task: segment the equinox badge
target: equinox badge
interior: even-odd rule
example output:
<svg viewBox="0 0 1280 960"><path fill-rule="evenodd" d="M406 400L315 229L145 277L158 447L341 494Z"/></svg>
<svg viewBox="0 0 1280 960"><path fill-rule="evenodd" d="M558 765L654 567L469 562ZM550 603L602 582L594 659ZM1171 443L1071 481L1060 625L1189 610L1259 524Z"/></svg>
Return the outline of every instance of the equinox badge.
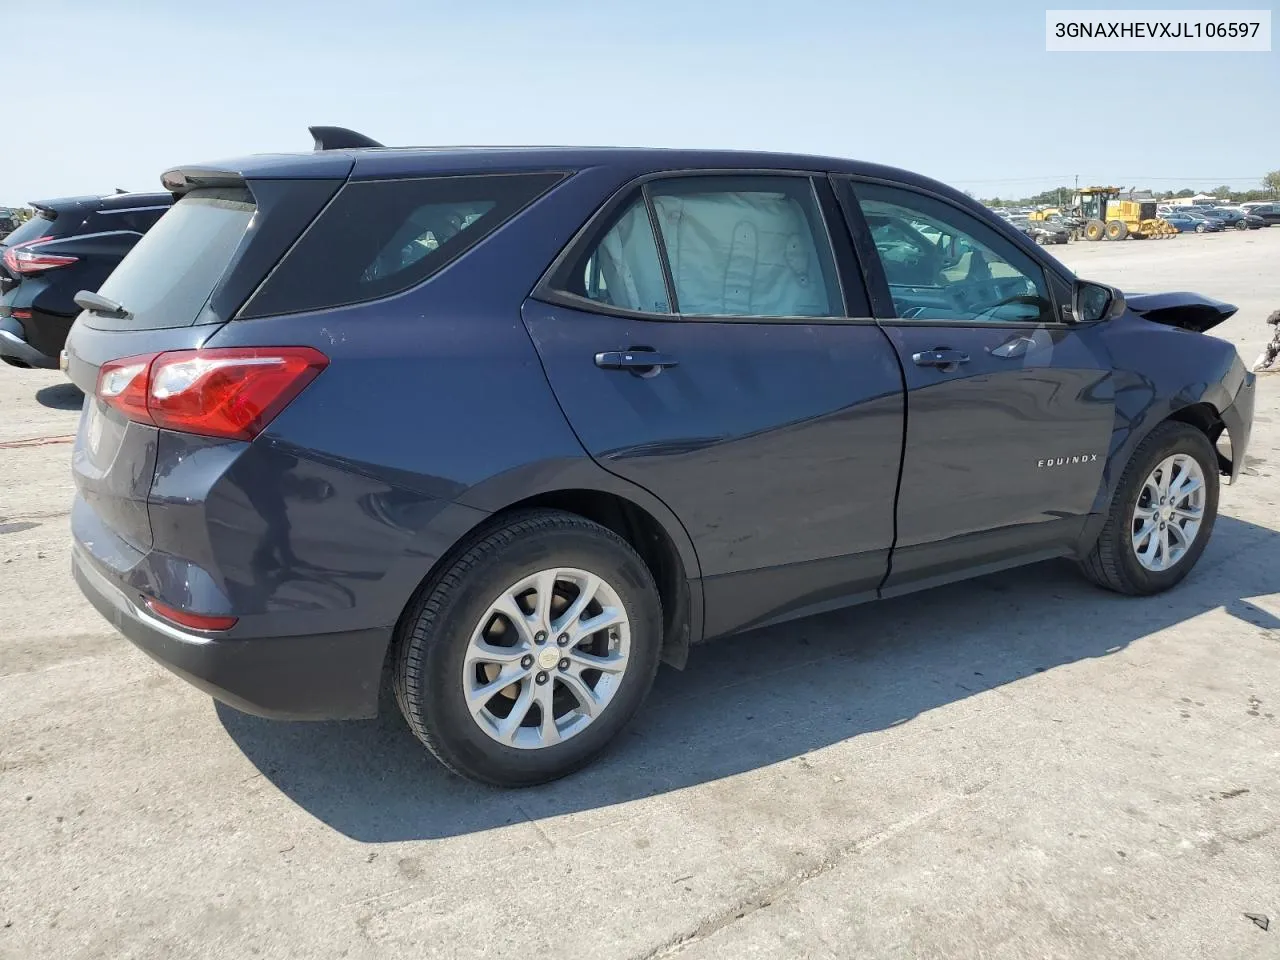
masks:
<svg viewBox="0 0 1280 960"><path fill-rule="evenodd" d="M1040 459L1036 467L1040 468L1053 467L1084 463L1095 462L1099 459L1097 454L1084 454L1076 456Z"/></svg>

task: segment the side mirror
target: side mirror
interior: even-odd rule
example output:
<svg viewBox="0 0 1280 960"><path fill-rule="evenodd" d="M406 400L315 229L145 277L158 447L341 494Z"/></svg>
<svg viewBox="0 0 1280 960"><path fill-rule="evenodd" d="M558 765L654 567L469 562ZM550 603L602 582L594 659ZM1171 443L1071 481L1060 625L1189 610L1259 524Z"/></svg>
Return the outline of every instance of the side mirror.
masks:
<svg viewBox="0 0 1280 960"><path fill-rule="evenodd" d="M1074 284L1072 299L1072 314L1076 323L1090 323L1113 319L1124 313L1126 306L1124 295L1117 289L1108 285L1078 280Z"/></svg>

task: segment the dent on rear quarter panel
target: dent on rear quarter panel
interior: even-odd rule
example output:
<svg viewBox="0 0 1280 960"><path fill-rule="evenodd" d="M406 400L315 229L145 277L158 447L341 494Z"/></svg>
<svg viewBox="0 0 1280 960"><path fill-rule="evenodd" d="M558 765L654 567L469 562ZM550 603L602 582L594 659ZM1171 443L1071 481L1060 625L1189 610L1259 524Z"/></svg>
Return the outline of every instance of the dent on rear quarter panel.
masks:
<svg viewBox="0 0 1280 960"><path fill-rule="evenodd" d="M486 492L508 488L502 478L557 474L568 463L587 459L552 395L519 312L521 301L576 227L596 205L601 186L568 181L419 288L380 301L331 311L230 322L210 342L210 346L293 344L314 346L330 358L330 365L210 487L204 522L210 533L210 552L230 595L257 614L289 613L272 630L296 633L381 626L393 623L424 576L449 547L501 504ZM559 192L575 184L566 202Z"/></svg>
<svg viewBox="0 0 1280 960"><path fill-rule="evenodd" d="M1230 404L1233 396L1226 383L1238 358L1233 345L1216 337L1148 321L1130 313L1110 322L1104 337L1114 367L1116 416L1108 459L1093 510L1096 514L1106 510L1113 492L1136 446L1158 425L1178 410L1196 403L1209 402L1220 412Z"/></svg>

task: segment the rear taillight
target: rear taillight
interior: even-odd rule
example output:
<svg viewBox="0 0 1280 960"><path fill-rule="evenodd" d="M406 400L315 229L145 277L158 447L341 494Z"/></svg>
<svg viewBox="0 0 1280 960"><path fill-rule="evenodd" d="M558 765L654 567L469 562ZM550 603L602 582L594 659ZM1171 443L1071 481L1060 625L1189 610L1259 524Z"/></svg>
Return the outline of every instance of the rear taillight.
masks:
<svg viewBox="0 0 1280 960"><path fill-rule="evenodd" d="M101 366L96 395L131 420L150 423L168 430L231 439L252 440L328 365L328 357L311 347L275 347L267 348L223 348L170 352L120 359Z"/></svg>
<svg viewBox="0 0 1280 960"><path fill-rule="evenodd" d="M7 249L2 257L5 265L14 275L28 275L65 266L77 262L78 258L74 256L58 255L40 250L39 246L54 240L48 236L18 244Z"/></svg>

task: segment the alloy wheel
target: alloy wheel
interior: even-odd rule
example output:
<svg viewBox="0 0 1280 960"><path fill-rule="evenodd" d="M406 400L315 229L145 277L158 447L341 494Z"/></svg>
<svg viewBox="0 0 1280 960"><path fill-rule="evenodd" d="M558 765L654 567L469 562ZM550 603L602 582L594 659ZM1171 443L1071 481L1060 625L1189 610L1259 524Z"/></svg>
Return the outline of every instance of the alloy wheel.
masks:
<svg viewBox="0 0 1280 960"><path fill-rule="evenodd" d="M602 578L582 569L557 568L539 571L514 583L492 602L473 631L464 659L461 679L467 707L482 731L501 744L521 749L539 749L556 745L582 732L605 710L618 690L627 667L630 650L630 624L618 592Z"/></svg>
<svg viewBox="0 0 1280 960"><path fill-rule="evenodd" d="M1191 547L1201 527L1205 515L1206 485L1203 470L1195 458L1186 454L1176 454L1162 460L1149 474L1139 494L1131 520L1132 545L1139 564L1153 572L1163 572L1178 563Z"/></svg>

